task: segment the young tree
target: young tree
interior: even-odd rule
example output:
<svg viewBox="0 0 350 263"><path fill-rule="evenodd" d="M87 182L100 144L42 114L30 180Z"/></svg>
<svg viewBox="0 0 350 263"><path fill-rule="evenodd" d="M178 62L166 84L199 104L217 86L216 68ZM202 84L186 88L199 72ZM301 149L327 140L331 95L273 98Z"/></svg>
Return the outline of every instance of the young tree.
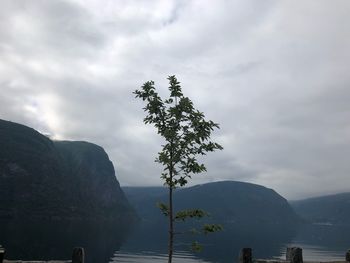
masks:
<svg viewBox="0 0 350 263"><path fill-rule="evenodd" d="M197 174L206 171L205 165L197 160L197 157L213 151L223 149L221 145L210 140L211 133L215 128L219 128L219 125L210 120L206 121L203 113L195 109L191 100L183 95L180 84L175 76L168 76L170 97L163 101L156 91L153 81L148 81L138 90L134 91L136 98L140 98L147 103L143 110L148 113L144 119L144 123L154 125L159 135L161 135L165 142L155 161L163 165L164 168L161 177L164 181L164 185L168 187L169 191L168 200L168 204L159 204L162 213L169 218L168 263L172 262L174 238L175 233L174 226L174 221L183 221L187 218L201 218L207 214L203 211L198 209L179 211L175 212L173 208L173 192L176 187L182 187L186 185L193 174ZM207 233L219 230L220 226L207 224L202 228L202 232Z"/></svg>

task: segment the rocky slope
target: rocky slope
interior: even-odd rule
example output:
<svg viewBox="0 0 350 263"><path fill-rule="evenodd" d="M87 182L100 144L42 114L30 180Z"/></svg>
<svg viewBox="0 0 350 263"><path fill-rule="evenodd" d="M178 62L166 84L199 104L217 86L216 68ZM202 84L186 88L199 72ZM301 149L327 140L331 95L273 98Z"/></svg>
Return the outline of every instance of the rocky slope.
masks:
<svg viewBox="0 0 350 263"><path fill-rule="evenodd" d="M20 219L25 218L78 219L135 219L135 214L122 191L116 178L113 165L104 150L99 146L86 142L53 141L31 128L12 122L0 120L0 218Z"/></svg>

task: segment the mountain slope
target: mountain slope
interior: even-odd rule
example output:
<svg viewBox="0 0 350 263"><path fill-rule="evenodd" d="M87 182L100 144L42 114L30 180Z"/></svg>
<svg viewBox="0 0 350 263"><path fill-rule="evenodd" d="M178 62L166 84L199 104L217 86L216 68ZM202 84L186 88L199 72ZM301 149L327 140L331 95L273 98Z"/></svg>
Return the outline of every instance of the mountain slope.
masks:
<svg viewBox="0 0 350 263"><path fill-rule="evenodd" d="M346 224L350 224L350 193L342 193L333 195L325 196L290 202L292 206L298 214L309 222L318 223Z"/></svg>
<svg viewBox="0 0 350 263"><path fill-rule="evenodd" d="M115 176L113 166L104 150L99 146L85 142L52 141L33 129L16 123L0 120L0 218L53 218L60 219L77 218L82 219L135 217L134 213L123 193Z"/></svg>
<svg viewBox="0 0 350 263"><path fill-rule="evenodd" d="M213 220L220 222L251 223L261 223L282 224L286 223L297 222L298 218L286 200L271 189L258 185L247 183L231 181L218 182L205 184L178 190L174 194L174 206L176 210L195 208L200 208L210 213ZM156 188L135 188L130 187L123 188L132 205L133 205L141 217L146 220L159 220L161 217L159 210L155 204L158 202L164 202L167 200L166 193Z"/></svg>

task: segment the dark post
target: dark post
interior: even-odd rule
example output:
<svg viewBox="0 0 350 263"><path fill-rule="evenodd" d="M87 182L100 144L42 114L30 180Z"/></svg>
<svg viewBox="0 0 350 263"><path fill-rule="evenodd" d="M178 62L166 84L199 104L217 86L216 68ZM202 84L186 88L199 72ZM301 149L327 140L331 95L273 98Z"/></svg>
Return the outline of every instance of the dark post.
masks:
<svg viewBox="0 0 350 263"><path fill-rule="evenodd" d="M239 258L239 263L252 263L252 249L250 248L244 248L240 251Z"/></svg>
<svg viewBox="0 0 350 263"><path fill-rule="evenodd" d="M350 262L350 248L346 253L346 261L349 262Z"/></svg>
<svg viewBox="0 0 350 263"><path fill-rule="evenodd" d="M84 248L80 247L76 247L73 249L72 258L72 263L84 263Z"/></svg>
<svg viewBox="0 0 350 263"><path fill-rule="evenodd" d="M291 250L292 248L291 247L287 247L286 254L286 260L289 261L291 260Z"/></svg>
<svg viewBox="0 0 350 263"><path fill-rule="evenodd" d="M303 263L302 249L298 247L287 247L286 258L286 260L290 262L291 263Z"/></svg>
<svg viewBox="0 0 350 263"><path fill-rule="evenodd" d="M5 254L5 250L0 244L0 263L3 263L4 255Z"/></svg>

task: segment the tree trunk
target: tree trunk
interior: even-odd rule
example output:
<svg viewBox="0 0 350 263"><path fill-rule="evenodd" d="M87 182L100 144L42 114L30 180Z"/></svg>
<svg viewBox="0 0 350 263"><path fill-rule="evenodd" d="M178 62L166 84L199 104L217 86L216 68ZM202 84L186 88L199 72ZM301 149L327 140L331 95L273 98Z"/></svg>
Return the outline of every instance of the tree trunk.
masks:
<svg viewBox="0 0 350 263"><path fill-rule="evenodd" d="M170 158L169 173L169 177L170 181L169 188L169 233L168 252L168 263L172 263L173 251L174 230L174 226L173 205L173 177L174 173L173 154L173 143L172 141L170 142L171 146Z"/></svg>
<svg viewBox="0 0 350 263"><path fill-rule="evenodd" d="M171 185L169 188L169 234L168 253L168 263L170 263L172 262L173 250L174 229L173 222L174 222L173 217L173 202L172 198L173 192L173 188Z"/></svg>

